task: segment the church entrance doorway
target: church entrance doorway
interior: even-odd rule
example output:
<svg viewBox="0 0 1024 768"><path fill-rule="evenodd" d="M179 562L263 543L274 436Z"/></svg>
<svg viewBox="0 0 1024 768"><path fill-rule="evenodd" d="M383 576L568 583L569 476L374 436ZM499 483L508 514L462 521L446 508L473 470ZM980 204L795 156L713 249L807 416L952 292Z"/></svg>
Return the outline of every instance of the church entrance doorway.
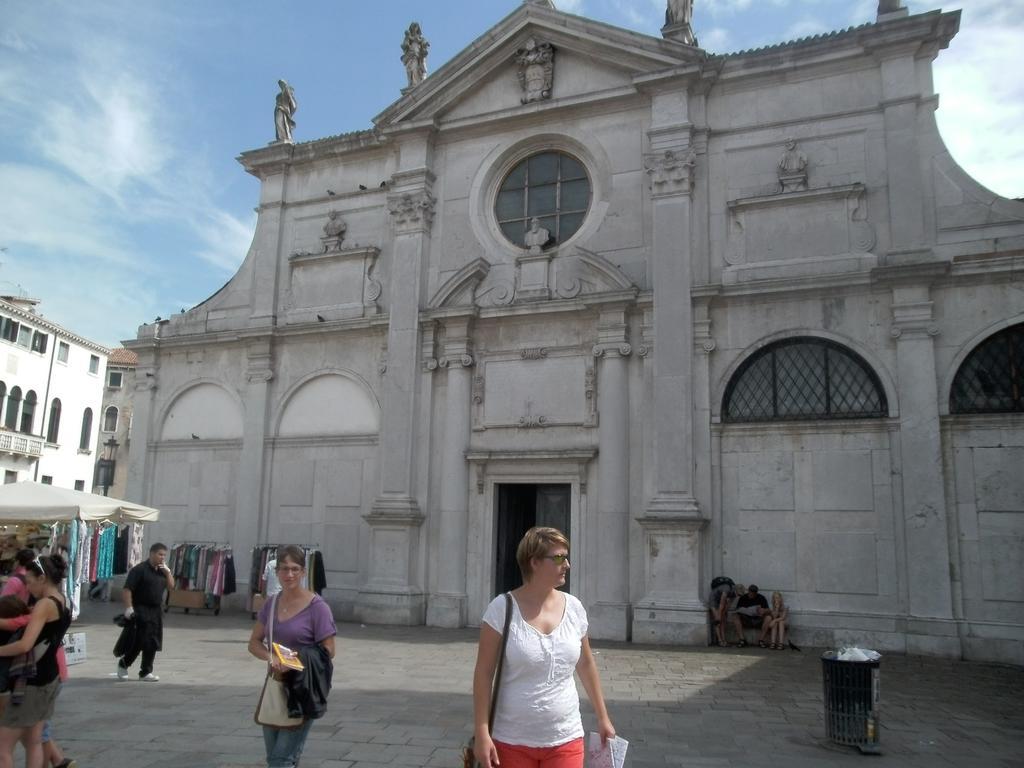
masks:
<svg viewBox="0 0 1024 768"><path fill-rule="evenodd" d="M496 545L496 593L500 594L520 586L522 581L516 558L516 547L527 530L534 526L548 526L560 529L571 541L570 520L570 500L571 484L544 484L502 483L496 485L497 506ZM570 578L567 574L564 590L569 592Z"/></svg>

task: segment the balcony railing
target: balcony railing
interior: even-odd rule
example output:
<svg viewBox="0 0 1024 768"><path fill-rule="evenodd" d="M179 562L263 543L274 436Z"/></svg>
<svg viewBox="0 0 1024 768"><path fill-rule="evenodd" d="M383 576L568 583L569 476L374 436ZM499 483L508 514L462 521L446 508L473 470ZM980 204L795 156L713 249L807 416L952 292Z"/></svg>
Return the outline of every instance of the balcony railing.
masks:
<svg viewBox="0 0 1024 768"><path fill-rule="evenodd" d="M43 449L46 442L41 438L5 431L0 431L0 452L5 452L28 457L38 457L42 455Z"/></svg>

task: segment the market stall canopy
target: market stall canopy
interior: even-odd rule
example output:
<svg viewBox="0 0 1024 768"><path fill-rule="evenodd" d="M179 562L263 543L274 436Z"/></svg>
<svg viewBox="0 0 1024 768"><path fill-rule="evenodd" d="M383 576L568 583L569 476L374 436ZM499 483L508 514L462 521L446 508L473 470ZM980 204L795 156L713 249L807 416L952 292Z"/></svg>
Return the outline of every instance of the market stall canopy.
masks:
<svg viewBox="0 0 1024 768"><path fill-rule="evenodd" d="M80 491L71 490L29 481L0 485L0 524L24 523L29 522L41 523L73 520L94 521L109 520L115 522L156 522L159 517L159 510L131 502Z"/></svg>

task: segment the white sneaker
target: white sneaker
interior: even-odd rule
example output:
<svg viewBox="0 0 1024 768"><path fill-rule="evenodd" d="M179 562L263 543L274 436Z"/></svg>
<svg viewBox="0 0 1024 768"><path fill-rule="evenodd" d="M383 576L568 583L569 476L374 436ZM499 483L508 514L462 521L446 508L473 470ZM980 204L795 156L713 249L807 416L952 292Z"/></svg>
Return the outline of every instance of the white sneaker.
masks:
<svg viewBox="0 0 1024 768"><path fill-rule="evenodd" d="M160 678L156 675L151 672L146 675L139 678L141 681L150 682L157 682Z"/></svg>
<svg viewBox="0 0 1024 768"><path fill-rule="evenodd" d="M117 670L116 672L118 680L125 680L128 674L128 669L121 662L121 660L118 660L117 665Z"/></svg>

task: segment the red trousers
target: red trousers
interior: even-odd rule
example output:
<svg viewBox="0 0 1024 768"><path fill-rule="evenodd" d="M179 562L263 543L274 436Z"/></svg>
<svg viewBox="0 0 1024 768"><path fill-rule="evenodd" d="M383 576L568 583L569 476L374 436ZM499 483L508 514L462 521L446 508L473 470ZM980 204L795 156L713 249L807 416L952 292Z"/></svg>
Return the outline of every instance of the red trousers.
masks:
<svg viewBox="0 0 1024 768"><path fill-rule="evenodd" d="M582 736L567 743L552 747L529 747L495 742L501 768L583 768L584 762L584 742Z"/></svg>

